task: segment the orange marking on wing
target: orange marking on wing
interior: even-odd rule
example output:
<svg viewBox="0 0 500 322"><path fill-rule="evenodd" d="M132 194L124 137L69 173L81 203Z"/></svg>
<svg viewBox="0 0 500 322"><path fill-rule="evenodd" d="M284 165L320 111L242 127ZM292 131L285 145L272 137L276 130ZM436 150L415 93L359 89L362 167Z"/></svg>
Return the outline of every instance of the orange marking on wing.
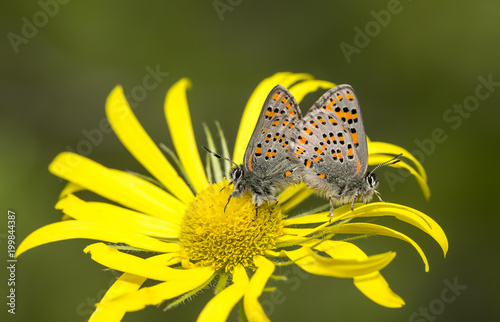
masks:
<svg viewBox="0 0 500 322"><path fill-rule="evenodd" d="M271 156L271 151L267 151L265 155L265 158L270 158Z"/></svg>
<svg viewBox="0 0 500 322"><path fill-rule="evenodd" d="M276 157L276 153L274 150L271 154L271 155L274 159Z"/></svg>
<svg viewBox="0 0 500 322"><path fill-rule="evenodd" d="M307 139L305 137L299 136L298 138L300 143L305 144L307 143Z"/></svg>
<svg viewBox="0 0 500 322"><path fill-rule="evenodd" d="M347 121L351 120L352 118L351 112L349 111L345 112L344 112L346 120Z"/></svg>
<svg viewBox="0 0 500 322"><path fill-rule="evenodd" d="M285 173L285 177L287 177L291 175L292 171L288 171Z"/></svg>
<svg viewBox="0 0 500 322"><path fill-rule="evenodd" d="M360 163L358 158L356 157L357 166L356 173L357 175L359 173L360 169Z"/></svg>
<svg viewBox="0 0 500 322"><path fill-rule="evenodd" d="M342 127L344 132L347 132L346 128L343 126Z"/></svg>
<svg viewBox="0 0 500 322"><path fill-rule="evenodd" d="M322 142L320 142L320 145L323 150L326 150L326 145Z"/></svg>
<svg viewBox="0 0 500 322"><path fill-rule="evenodd" d="M353 143L356 145L360 144L359 143L358 137L358 133L354 132L356 133L352 133L351 131L351 136L353 140Z"/></svg>
<svg viewBox="0 0 500 322"><path fill-rule="evenodd" d="M288 145L287 141L286 143L285 141L282 146L285 147Z"/></svg>
<svg viewBox="0 0 500 322"><path fill-rule="evenodd" d="M311 160L306 160L305 165L306 167L311 168L312 163Z"/></svg>
<svg viewBox="0 0 500 322"><path fill-rule="evenodd" d="M323 118L318 118L319 122L323 124L327 123L326 122Z"/></svg>
<svg viewBox="0 0 500 322"><path fill-rule="evenodd" d="M340 150L337 150L337 155L339 159L339 160L343 160L343 158L342 154Z"/></svg>
<svg viewBox="0 0 500 322"><path fill-rule="evenodd" d="M317 156L312 160L317 163L318 162L323 159L319 156Z"/></svg>
<svg viewBox="0 0 500 322"><path fill-rule="evenodd" d="M267 127L265 127L261 133L263 134L264 133L267 131Z"/></svg>
<svg viewBox="0 0 500 322"><path fill-rule="evenodd" d="M290 123L289 127L290 129L294 127L294 123Z"/></svg>
<svg viewBox="0 0 500 322"><path fill-rule="evenodd" d="M329 140L327 136L322 137L324 138L325 142L329 143Z"/></svg>
<svg viewBox="0 0 500 322"><path fill-rule="evenodd" d="M334 150L332 153L333 160L334 158L336 161L337 157L337 154Z"/></svg>
<svg viewBox="0 0 500 322"><path fill-rule="evenodd" d="M339 94L337 94L337 98L340 102L343 98L343 95Z"/></svg>
<svg viewBox="0 0 500 322"><path fill-rule="evenodd" d="M347 99L352 100L354 99L354 96L351 94L349 93L346 95Z"/></svg>
<svg viewBox="0 0 500 322"><path fill-rule="evenodd" d="M318 174L318 178L319 177L323 179L325 179L326 175L325 177L325 174Z"/></svg>
<svg viewBox="0 0 500 322"><path fill-rule="evenodd" d="M272 122L273 127L274 126L277 126L279 124L279 120L276 120Z"/></svg>
<svg viewBox="0 0 500 322"><path fill-rule="evenodd" d="M289 111L291 109L291 105L289 102L286 106L286 107Z"/></svg>
<svg viewBox="0 0 500 322"><path fill-rule="evenodd" d="M296 114L292 109L288 114L292 116L296 116Z"/></svg>
<svg viewBox="0 0 500 322"><path fill-rule="evenodd" d="M353 156L353 150L352 146L348 145L350 146L348 150L348 156L351 157Z"/></svg>
<svg viewBox="0 0 500 322"><path fill-rule="evenodd" d="M337 111L335 112L338 118L341 119L344 117L345 117L343 111L341 110L339 111Z"/></svg>
<svg viewBox="0 0 500 322"><path fill-rule="evenodd" d="M277 93L275 93L272 98L276 101L277 100L279 99L280 95Z"/></svg>
<svg viewBox="0 0 500 322"><path fill-rule="evenodd" d="M266 110L265 116L267 117L271 117L270 116L272 112L273 111Z"/></svg>
<svg viewBox="0 0 500 322"><path fill-rule="evenodd" d="M337 125L338 124L336 120L333 118L329 118L331 124L333 125ZM333 113L333 110L332 111Z"/></svg>
<svg viewBox="0 0 500 322"><path fill-rule="evenodd" d="M274 138L276 141L279 137L279 135L277 134L275 134Z"/></svg>
<svg viewBox="0 0 500 322"><path fill-rule="evenodd" d="M284 96L281 101L284 105L287 101L287 100Z"/></svg>
<svg viewBox="0 0 500 322"><path fill-rule="evenodd" d="M333 112L334 112L333 108L332 107L327 105L325 109L328 111Z"/></svg>
<svg viewBox="0 0 500 322"><path fill-rule="evenodd" d="M262 150L261 147L257 147L255 151L255 153L258 157L259 156L262 154Z"/></svg>
<svg viewBox="0 0 500 322"><path fill-rule="evenodd" d="M312 130L308 128L305 130L305 134L306 132L309 136L310 135L312 134Z"/></svg>
<svg viewBox="0 0 500 322"><path fill-rule="evenodd" d="M289 122L286 120L283 121L283 126L286 126Z"/></svg>
<svg viewBox="0 0 500 322"><path fill-rule="evenodd" d="M353 110L352 113L353 121L356 122L358 121L357 111L355 110Z"/></svg>
<svg viewBox="0 0 500 322"><path fill-rule="evenodd" d="M312 122L311 125L317 128L318 126L316 122Z"/></svg>
<svg viewBox="0 0 500 322"><path fill-rule="evenodd" d="M253 154L251 154L249 158L248 165L249 170L253 172L253 168L252 163Z"/></svg>

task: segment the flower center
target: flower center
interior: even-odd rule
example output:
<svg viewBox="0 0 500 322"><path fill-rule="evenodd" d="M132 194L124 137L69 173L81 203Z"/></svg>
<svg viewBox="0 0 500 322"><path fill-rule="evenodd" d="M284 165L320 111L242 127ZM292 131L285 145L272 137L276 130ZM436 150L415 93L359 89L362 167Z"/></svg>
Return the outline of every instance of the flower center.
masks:
<svg viewBox="0 0 500 322"><path fill-rule="evenodd" d="M222 268L227 272L231 272L236 265L241 264L245 267L252 267L254 255L263 255L266 250L275 248L275 239L281 235L283 226L283 215L277 206L274 210L269 221L270 205L261 206L258 210L258 215L255 220L255 208L251 200L250 192L238 198L232 198L228 204L225 213L224 209L232 189L228 187L220 192L220 190L230 182L224 181L213 185L198 194L186 211L181 228L179 239L189 260L197 265L208 266L218 269Z"/></svg>

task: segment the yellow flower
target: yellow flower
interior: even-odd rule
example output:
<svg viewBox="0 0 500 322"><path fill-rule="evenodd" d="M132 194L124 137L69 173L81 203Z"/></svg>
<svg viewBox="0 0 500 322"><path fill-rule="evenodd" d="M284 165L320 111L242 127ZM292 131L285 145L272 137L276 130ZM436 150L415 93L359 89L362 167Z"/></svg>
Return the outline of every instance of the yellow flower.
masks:
<svg viewBox="0 0 500 322"><path fill-rule="evenodd" d="M98 263L123 273L97 305L90 321L120 321L126 312L140 310L149 305L157 305L173 299L167 308L177 305L216 280L215 294L199 315L198 321L224 321L239 301L248 321L269 321L258 299L263 291L273 291L265 286L278 266L293 264L312 274L353 279L355 286L371 300L386 307L401 307L405 302L391 290L379 271L391 262L396 253L390 252L368 256L354 244L338 238L344 234L367 236L380 235L398 238L411 244L421 256L426 272L429 266L424 253L414 241L398 231L370 222L357 222L353 218L391 216L420 228L434 238L446 254L449 245L444 232L434 220L419 211L397 204L376 202L368 204L357 204L352 212L349 204L335 209L333 221L329 222L329 207L288 218L287 213L313 193L303 185L292 186L277 197L280 201L269 220L267 215L259 216L254 222L255 211L249 195L232 199L224 213L224 208L232 188L221 189L229 183L224 178L230 169L207 155L206 169L202 164L192 128L186 95L190 82L184 78L171 87L165 99L165 112L176 153L163 147L177 165L177 171L146 133L133 114L119 85L112 91L106 103L107 117L115 132L128 150L147 169L154 179L106 167L84 157L68 152L60 153L49 167L50 172L69 181L55 207L64 213L62 221L42 227L28 236L17 249L17 256L29 249L51 242L76 238L101 240L83 249ZM299 103L306 94L321 88L328 89L335 85L329 82L317 80L306 74L278 73L263 81L252 94L243 114L232 158L237 164L242 162L245 149L257 120L264 99L276 83L288 87ZM400 153L413 163L401 162L391 166L406 168L416 177L425 194L429 196L426 174L419 162L402 148L386 143L369 141L369 161L372 166ZM82 190L87 190L108 199L114 203L84 201L75 195ZM216 148L211 135L205 126L209 148ZM223 155L229 155L223 134L221 140ZM142 286L148 278L156 282L151 286ZM269 213L269 205L258 213ZM278 283L286 277L274 276ZM145 251L139 254L130 250Z"/></svg>

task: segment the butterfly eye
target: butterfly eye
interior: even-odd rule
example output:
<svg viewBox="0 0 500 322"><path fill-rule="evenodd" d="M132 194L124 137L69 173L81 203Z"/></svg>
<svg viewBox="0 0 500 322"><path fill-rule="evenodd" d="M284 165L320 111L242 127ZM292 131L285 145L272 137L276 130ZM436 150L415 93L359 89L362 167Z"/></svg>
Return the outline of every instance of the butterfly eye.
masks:
<svg viewBox="0 0 500 322"><path fill-rule="evenodd" d="M371 174L367 175L366 180L368 184L371 188L376 188L378 185L378 178L374 175L376 174L370 173Z"/></svg>
<svg viewBox="0 0 500 322"><path fill-rule="evenodd" d="M241 169L240 170L239 168L235 170L233 174L233 180L239 179L241 177L242 173L243 173Z"/></svg>

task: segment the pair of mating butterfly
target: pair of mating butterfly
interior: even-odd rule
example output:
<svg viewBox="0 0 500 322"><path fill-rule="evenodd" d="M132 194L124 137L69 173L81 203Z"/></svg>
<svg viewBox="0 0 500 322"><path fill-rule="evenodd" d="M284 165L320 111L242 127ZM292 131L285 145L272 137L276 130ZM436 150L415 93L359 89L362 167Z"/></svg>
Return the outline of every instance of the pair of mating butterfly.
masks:
<svg viewBox="0 0 500 322"><path fill-rule="evenodd" d="M275 197L282 189L302 181L319 194L329 198L330 204L330 220L332 219L334 205L351 204L352 211L356 199L366 203L370 201L374 192L382 200L377 190L378 180L372 172L382 165L399 162L398 156L377 166L374 170L367 173L368 161L367 141L358 100L355 93L350 85L339 85L329 90L317 101L303 119L297 103L291 93L281 85L277 85L270 93L265 101L255 128L245 152L243 165L235 165L230 175L234 189L230 195L228 201L250 191L257 215L259 206L273 202L269 216L279 200ZM220 158L231 161L203 147L209 152Z"/></svg>

